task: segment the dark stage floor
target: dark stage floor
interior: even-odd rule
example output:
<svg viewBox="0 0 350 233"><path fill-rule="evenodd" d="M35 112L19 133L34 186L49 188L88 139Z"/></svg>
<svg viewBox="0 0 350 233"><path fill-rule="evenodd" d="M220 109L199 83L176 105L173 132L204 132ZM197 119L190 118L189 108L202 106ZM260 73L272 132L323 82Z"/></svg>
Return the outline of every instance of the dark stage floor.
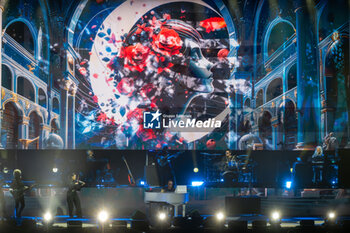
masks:
<svg viewBox="0 0 350 233"><path fill-rule="evenodd" d="M348 224L350 217L341 217L337 219L337 225L327 225L323 219L318 217L301 217L283 218L279 228L270 224L267 216L259 215L252 216L254 215L246 216L248 215L234 218L230 217L226 219L224 224L220 224L216 223L209 225L204 224L199 227L192 227L188 224L177 226L165 224L161 225L155 224L148 229L144 229L134 226L135 221L130 218L125 218L111 219L103 227L98 223L97 219L83 218L79 219L77 218L71 219L66 216L56 216L53 225L49 226L44 225L42 218L25 216L21 220L17 221L13 219L2 221L0 225L0 232L74 232L349 232L348 225L344 226L343 223ZM247 221L247 225L246 229L232 227L232 221ZM67 221L77 221L83 224L80 226L68 226ZM315 226L300 226L302 221L309 223L313 221ZM260 225L262 222L264 226L264 221L266 221L266 228ZM202 216L208 219L212 216ZM255 225L254 221L258 221L258 225Z"/></svg>

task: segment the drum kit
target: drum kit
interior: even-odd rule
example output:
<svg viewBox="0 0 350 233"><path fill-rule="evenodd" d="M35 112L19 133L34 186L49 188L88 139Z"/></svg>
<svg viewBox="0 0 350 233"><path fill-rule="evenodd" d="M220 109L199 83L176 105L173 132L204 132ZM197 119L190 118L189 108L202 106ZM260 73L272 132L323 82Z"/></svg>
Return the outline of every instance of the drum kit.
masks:
<svg viewBox="0 0 350 233"><path fill-rule="evenodd" d="M210 181L223 181L226 186L230 186L241 183L249 184L253 183L256 179L254 175L254 170L255 164L249 155L234 155L229 159L222 154L216 153L211 153L203 152L200 154L205 155L207 162L207 166L211 166L211 168L207 168L207 170L214 170L217 172L210 172L209 177L207 174L207 179Z"/></svg>

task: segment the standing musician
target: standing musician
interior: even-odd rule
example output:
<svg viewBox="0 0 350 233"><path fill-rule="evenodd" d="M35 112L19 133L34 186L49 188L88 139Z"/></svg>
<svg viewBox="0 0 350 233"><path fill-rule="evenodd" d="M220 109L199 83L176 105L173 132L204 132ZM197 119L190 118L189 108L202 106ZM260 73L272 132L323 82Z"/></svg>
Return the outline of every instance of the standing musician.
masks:
<svg viewBox="0 0 350 233"><path fill-rule="evenodd" d="M15 200L15 215L17 218L21 218L22 213L25 207L25 202L24 193L32 188L24 185L22 179L22 174L21 170L17 169L16 168L13 172L14 179L13 180L11 184L11 189L10 191L13 196Z"/></svg>
<svg viewBox="0 0 350 233"><path fill-rule="evenodd" d="M67 199L69 214L69 215L72 219L74 217L73 212L74 206L76 210L77 217L80 218L82 217L82 213L80 199L78 195L78 193L85 184L85 182L79 180L77 175L76 173L72 173L70 182L68 186L67 195Z"/></svg>
<svg viewBox="0 0 350 233"><path fill-rule="evenodd" d="M5 217L6 215L5 211L6 207L5 198L4 193L2 188L4 181L4 177L2 176L2 172L3 170L1 166L0 166L0 195L0 217ZM1 165L1 162L0 164Z"/></svg>
<svg viewBox="0 0 350 233"><path fill-rule="evenodd" d="M324 159L325 156L324 156L322 147L321 146L317 146L312 156L313 172L314 173L313 180L314 183L321 183L323 180Z"/></svg>

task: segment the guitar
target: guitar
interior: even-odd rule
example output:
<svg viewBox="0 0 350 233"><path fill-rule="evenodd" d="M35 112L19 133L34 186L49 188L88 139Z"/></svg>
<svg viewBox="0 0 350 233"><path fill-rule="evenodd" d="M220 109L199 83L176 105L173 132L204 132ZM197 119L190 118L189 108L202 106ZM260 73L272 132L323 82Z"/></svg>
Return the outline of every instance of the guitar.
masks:
<svg viewBox="0 0 350 233"><path fill-rule="evenodd" d="M127 162L125 157L123 155L122 158L128 170L128 177L129 183L133 186L137 185L136 184L135 180L132 174L129 166Z"/></svg>
<svg viewBox="0 0 350 233"><path fill-rule="evenodd" d="M79 180L79 174L77 178L76 184L78 184L78 186L76 190L78 191L82 190L81 189L85 184L85 182Z"/></svg>
<svg viewBox="0 0 350 233"><path fill-rule="evenodd" d="M30 186L25 186L21 189L14 189L10 190L10 192L15 199L16 199L22 196L22 194L23 196L25 192L29 191L37 185L35 184L34 184Z"/></svg>

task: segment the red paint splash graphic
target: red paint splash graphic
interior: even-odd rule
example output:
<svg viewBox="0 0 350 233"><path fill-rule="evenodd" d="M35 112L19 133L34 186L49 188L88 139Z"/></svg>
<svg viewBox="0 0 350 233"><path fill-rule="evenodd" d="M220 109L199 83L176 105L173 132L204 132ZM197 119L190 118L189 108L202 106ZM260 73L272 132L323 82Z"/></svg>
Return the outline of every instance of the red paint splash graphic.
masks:
<svg viewBox="0 0 350 233"><path fill-rule="evenodd" d="M81 67L80 69L79 67L79 71L81 75L86 76L87 75L87 71L85 67Z"/></svg>
<svg viewBox="0 0 350 233"><path fill-rule="evenodd" d="M142 72L145 68L147 65L146 61L149 55L149 48L139 43L134 46L129 46L125 48L124 49L123 54L126 59L125 62L125 68L127 68L132 71L137 70L138 72Z"/></svg>
<svg viewBox="0 0 350 233"><path fill-rule="evenodd" d="M201 21L199 25L204 28L205 28L207 33L213 32L213 31L221 29L226 27L227 26L223 18L221 17L214 17Z"/></svg>
<svg viewBox="0 0 350 233"><path fill-rule="evenodd" d="M94 102L97 103L98 103L98 97L95 95L92 97Z"/></svg>
<svg viewBox="0 0 350 233"><path fill-rule="evenodd" d="M217 56L219 59L222 58L226 58L228 56L229 52L229 50L227 49L222 49L218 52Z"/></svg>
<svg viewBox="0 0 350 233"><path fill-rule="evenodd" d="M107 115L103 112L101 112L97 118L97 121L101 121L104 122L108 119Z"/></svg>
<svg viewBox="0 0 350 233"><path fill-rule="evenodd" d="M134 119L138 121L141 125L143 121L143 112L144 110L139 108L135 108L134 110L129 111L127 115L127 119L130 121Z"/></svg>
<svg viewBox="0 0 350 233"><path fill-rule="evenodd" d="M146 141L150 140L155 139L157 138L155 132L151 129L145 129L144 130L143 125L139 125L139 129L136 134L136 135L144 141Z"/></svg>
<svg viewBox="0 0 350 233"><path fill-rule="evenodd" d="M122 94L130 96L132 95L135 89L134 86L134 82L131 78L125 77L118 83L117 87L118 91Z"/></svg>
<svg viewBox="0 0 350 233"><path fill-rule="evenodd" d="M115 99L108 99L108 104L113 105L112 109L103 107L108 105L105 103L101 104L101 112L97 114L95 119L101 124L106 125L118 125L118 130L120 130L129 137L135 135L144 142L154 139L151 143L160 149L164 142L162 138L168 141L175 140L177 146L186 143L184 138L178 139L168 132L163 132L143 128L143 115L144 111L155 111L167 101L159 91L165 86L173 87L175 82L179 82L178 75L172 79L171 67L177 72L177 63L187 67L187 55L182 53L185 46L183 36L177 28L172 26L171 15L167 13L161 14L156 14L152 10L148 16L145 15L132 33L127 38L123 37L120 38L115 35L110 28L101 27L101 31L97 36L104 39L102 43L107 53L100 53L108 69L100 74L94 73L92 75L93 79L98 79L107 83L111 88ZM219 17L214 17L201 21L199 25L208 33L225 28L226 24L223 18ZM226 62L229 50L225 48L220 50L216 55L222 62ZM83 76L90 74L83 66L88 65L83 61L79 70ZM179 9L183 15L179 17L184 18L188 15L185 9ZM95 103L99 103L99 98L95 95L91 93L92 98ZM127 20L119 16L117 16L116 21ZM142 108L134 107L140 100ZM185 98L188 98L190 93L185 89ZM139 12L130 11L130 14L138 14ZM169 93L169 96L175 96L175 93ZM98 28L94 24L91 29ZM103 3L108 1L99 0ZM133 4L134 0L129 3ZM147 108L143 107L148 104ZM103 92L99 95L103 96ZM126 124L122 124L125 120Z"/></svg>
<svg viewBox="0 0 350 233"><path fill-rule="evenodd" d="M179 52L182 47L182 41L179 35L175 30L166 28L162 28L159 34L153 37L153 49L157 52L161 53L163 55L170 56L174 55L179 54Z"/></svg>

